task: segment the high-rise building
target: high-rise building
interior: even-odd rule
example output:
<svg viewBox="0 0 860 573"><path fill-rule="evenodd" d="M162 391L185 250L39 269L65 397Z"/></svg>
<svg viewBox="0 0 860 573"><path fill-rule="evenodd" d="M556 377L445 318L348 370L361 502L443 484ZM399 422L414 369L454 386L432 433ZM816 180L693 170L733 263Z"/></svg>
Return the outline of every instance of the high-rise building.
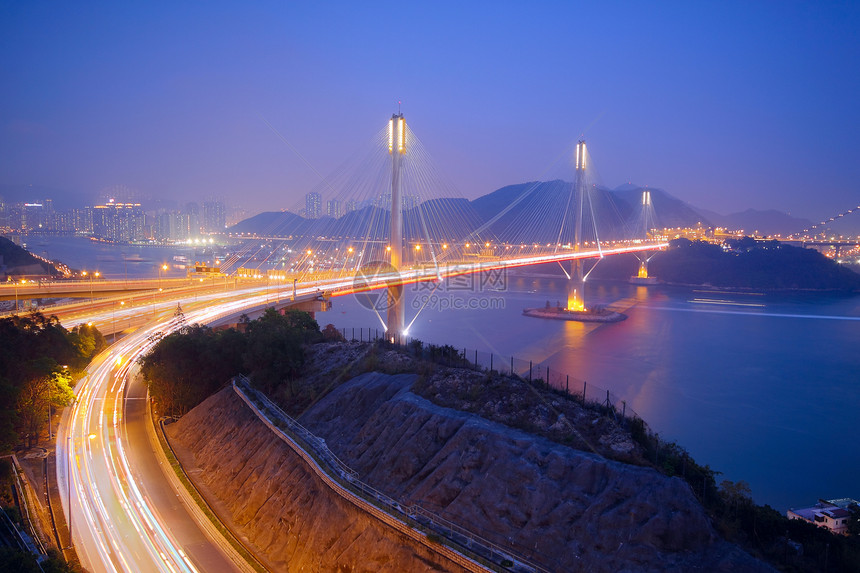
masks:
<svg viewBox="0 0 860 573"><path fill-rule="evenodd" d="M321 194L317 192L311 192L306 195L306 208L305 206L306 217L310 219L319 219L322 213L322 203Z"/></svg>
<svg viewBox="0 0 860 573"><path fill-rule="evenodd" d="M353 212L357 210L357 204L355 200L348 200L345 204L345 213L348 213Z"/></svg>
<svg viewBox="0 0 860 573"><path fill-rule="evenodd" d="M212 199L203 203L203 231L208 234L217 233L223 233L226 227L226 208L222 201Z"/></svg>
<svg viewBox="0 0 860 573"><path fill-rule="evenodd" d="M145 219L143 209L139 203L116 203L111 201L105 204L92 207L93 233L96 237L109 241L121 243L142 240L144 239L144 227Z"/></svg>
<svg viewBox="0 0 860 573"><path fill-rule="evenodd" d="M335 199L327 201L327 208L326 212L327 216L337 219L341 216L340 207L340 202Z"/></svg>
<svg viewBox="0 0 860 573"><path fill-rule="evenodd" d="M195 202L191 202L186 204L183 214L187 217L188 223L187 222L188 227L189 237L198 237L201 231L201 217L199 205Z"/></svg>

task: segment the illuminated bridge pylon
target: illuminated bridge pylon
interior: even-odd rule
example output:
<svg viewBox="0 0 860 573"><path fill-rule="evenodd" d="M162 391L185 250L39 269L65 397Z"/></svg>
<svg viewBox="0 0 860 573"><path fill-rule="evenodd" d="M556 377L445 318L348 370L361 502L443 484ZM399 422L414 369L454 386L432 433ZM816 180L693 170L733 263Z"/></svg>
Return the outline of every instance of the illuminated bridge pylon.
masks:
<svg viewBox="0 0 860 573"><path fill-rule="evenodd" d="M390 244L390 263L396 272L400 271L403 264L403 205L401 168L406 148L406 126L405 119L402 113L392 114L388 128L388 148L391 159L391 167ZM404 288L402 284L388 286L387 315L387 334L391 337L402 335L405 327L405 300L403 294Z"/></svg>
<svg viewBox="0 0 860 573"><path fill-rule="evenodd" d="M573 247L575 252L580 252L582 244L582 220L584 209L584 198L586 190L586 180L585 176L586 162L586 145L584 140L580 140L576 146L574 197L575 218ZM567 290L568 294L567 310L574 311L584 311L586 307L584 299L584 282L583 259L571 259L570 264L570 270Z"/></svg>
<svg viewBox="0 0 860 573"><path fill-rule="evenodd" d="M630 278L630 283L639 285L651 285L659 283L656 278L649 276L648 264L654 253L648 256L646 251L642 256L637 255L640 262L637 274ZM649 233L653 228L655 224L653 221L654 217L654 212L650 191L646 189L642 193L642 202L643 236L647 237Z"/></svg>

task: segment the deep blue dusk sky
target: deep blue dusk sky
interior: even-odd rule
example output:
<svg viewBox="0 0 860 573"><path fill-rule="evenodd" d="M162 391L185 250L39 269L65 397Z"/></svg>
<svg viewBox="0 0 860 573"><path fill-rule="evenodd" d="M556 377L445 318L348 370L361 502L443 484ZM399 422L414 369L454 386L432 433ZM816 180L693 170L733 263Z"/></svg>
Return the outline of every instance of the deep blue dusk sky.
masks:
<svg viewBox="0 0 860 573"><path fill-rule="evenodd" d="M584 133L603 184L614 187L627 181L662 188L694 205L725 213L751 208L774 208L816 220L860 204L860 3L854 2L405 2L142 3L6 2L0 12L0 184L22 184L92 193L119 184L156 197L199 199L217 194L252 211L293 207L320 179L265 125L264 117L324 175L371 140L402 99L405 116L442 171L466 197L473 198L507 184L537 179L559 154Z"/></svg>

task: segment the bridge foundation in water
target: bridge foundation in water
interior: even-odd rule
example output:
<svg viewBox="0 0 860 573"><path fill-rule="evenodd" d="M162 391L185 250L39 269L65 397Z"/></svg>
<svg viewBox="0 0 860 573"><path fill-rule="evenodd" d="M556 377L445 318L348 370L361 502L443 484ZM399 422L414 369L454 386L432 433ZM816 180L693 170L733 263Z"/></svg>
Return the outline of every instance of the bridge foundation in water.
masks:
<svg viewBox="0 0 860 573"><path fill-rule="evenodd" d="M571 259L569 268L567 288L567 302L566 307L557 306L553 307L548 304L543 308L536 308L524 309L523 314L531 317L586 322L616 322L626 319L626 315L603 308L589 309L585 305L584 288L585 281L584 264L583 259ZM581 140L576 144L574 197L571 202L574 206L574 229L573 246L574 252L580 252L582 244L582 221L584 210L584 200L586 189L586 181L585 172L587 160L587 153L585 141Z"/></svg>

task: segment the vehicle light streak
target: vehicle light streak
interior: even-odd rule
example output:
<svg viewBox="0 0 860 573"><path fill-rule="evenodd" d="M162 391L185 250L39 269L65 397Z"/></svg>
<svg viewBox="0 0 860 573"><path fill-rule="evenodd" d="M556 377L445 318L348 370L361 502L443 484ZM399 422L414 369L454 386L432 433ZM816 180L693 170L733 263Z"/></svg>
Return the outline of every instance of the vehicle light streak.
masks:
<svg viewBox="0 0 860 573"><path fill-rule="evenodd" d="M76 400L68 410L67 439L58 436L58 460L67 455L67 464L58 464L59 471L71 470L61 491L73 491L72 499L65 499L65 508L76 526L72 531L74 544L84 567L92 571L109 570L178 572L195 572L199 569L185 552L139 484L129 457L129 441L124 422L124 407L129 377L139 357L153 345L156 339L179 327L171 313L160 312L160 317L119 340L94 360L75 390ZM295 286L294 295L308 301L321 295L338 296L400 284L434 280L466 274L533 264L665 248L666 244L651 244L600 251L581 251L473 262L451 263L443 267L417 267L371 277L364 284L352 277L328 278ZM269 285L257 285L227 292L205 293L182 301L188 323L207 323L254 308L263 308L273 302L289 300L282 291L269 292ZM128 319L137 314L154 315L153 309L173 310L176 300L138 307L126 308L117 312L117 322ZM112 310L89 315L87 320L111 322Z"/></svg>

